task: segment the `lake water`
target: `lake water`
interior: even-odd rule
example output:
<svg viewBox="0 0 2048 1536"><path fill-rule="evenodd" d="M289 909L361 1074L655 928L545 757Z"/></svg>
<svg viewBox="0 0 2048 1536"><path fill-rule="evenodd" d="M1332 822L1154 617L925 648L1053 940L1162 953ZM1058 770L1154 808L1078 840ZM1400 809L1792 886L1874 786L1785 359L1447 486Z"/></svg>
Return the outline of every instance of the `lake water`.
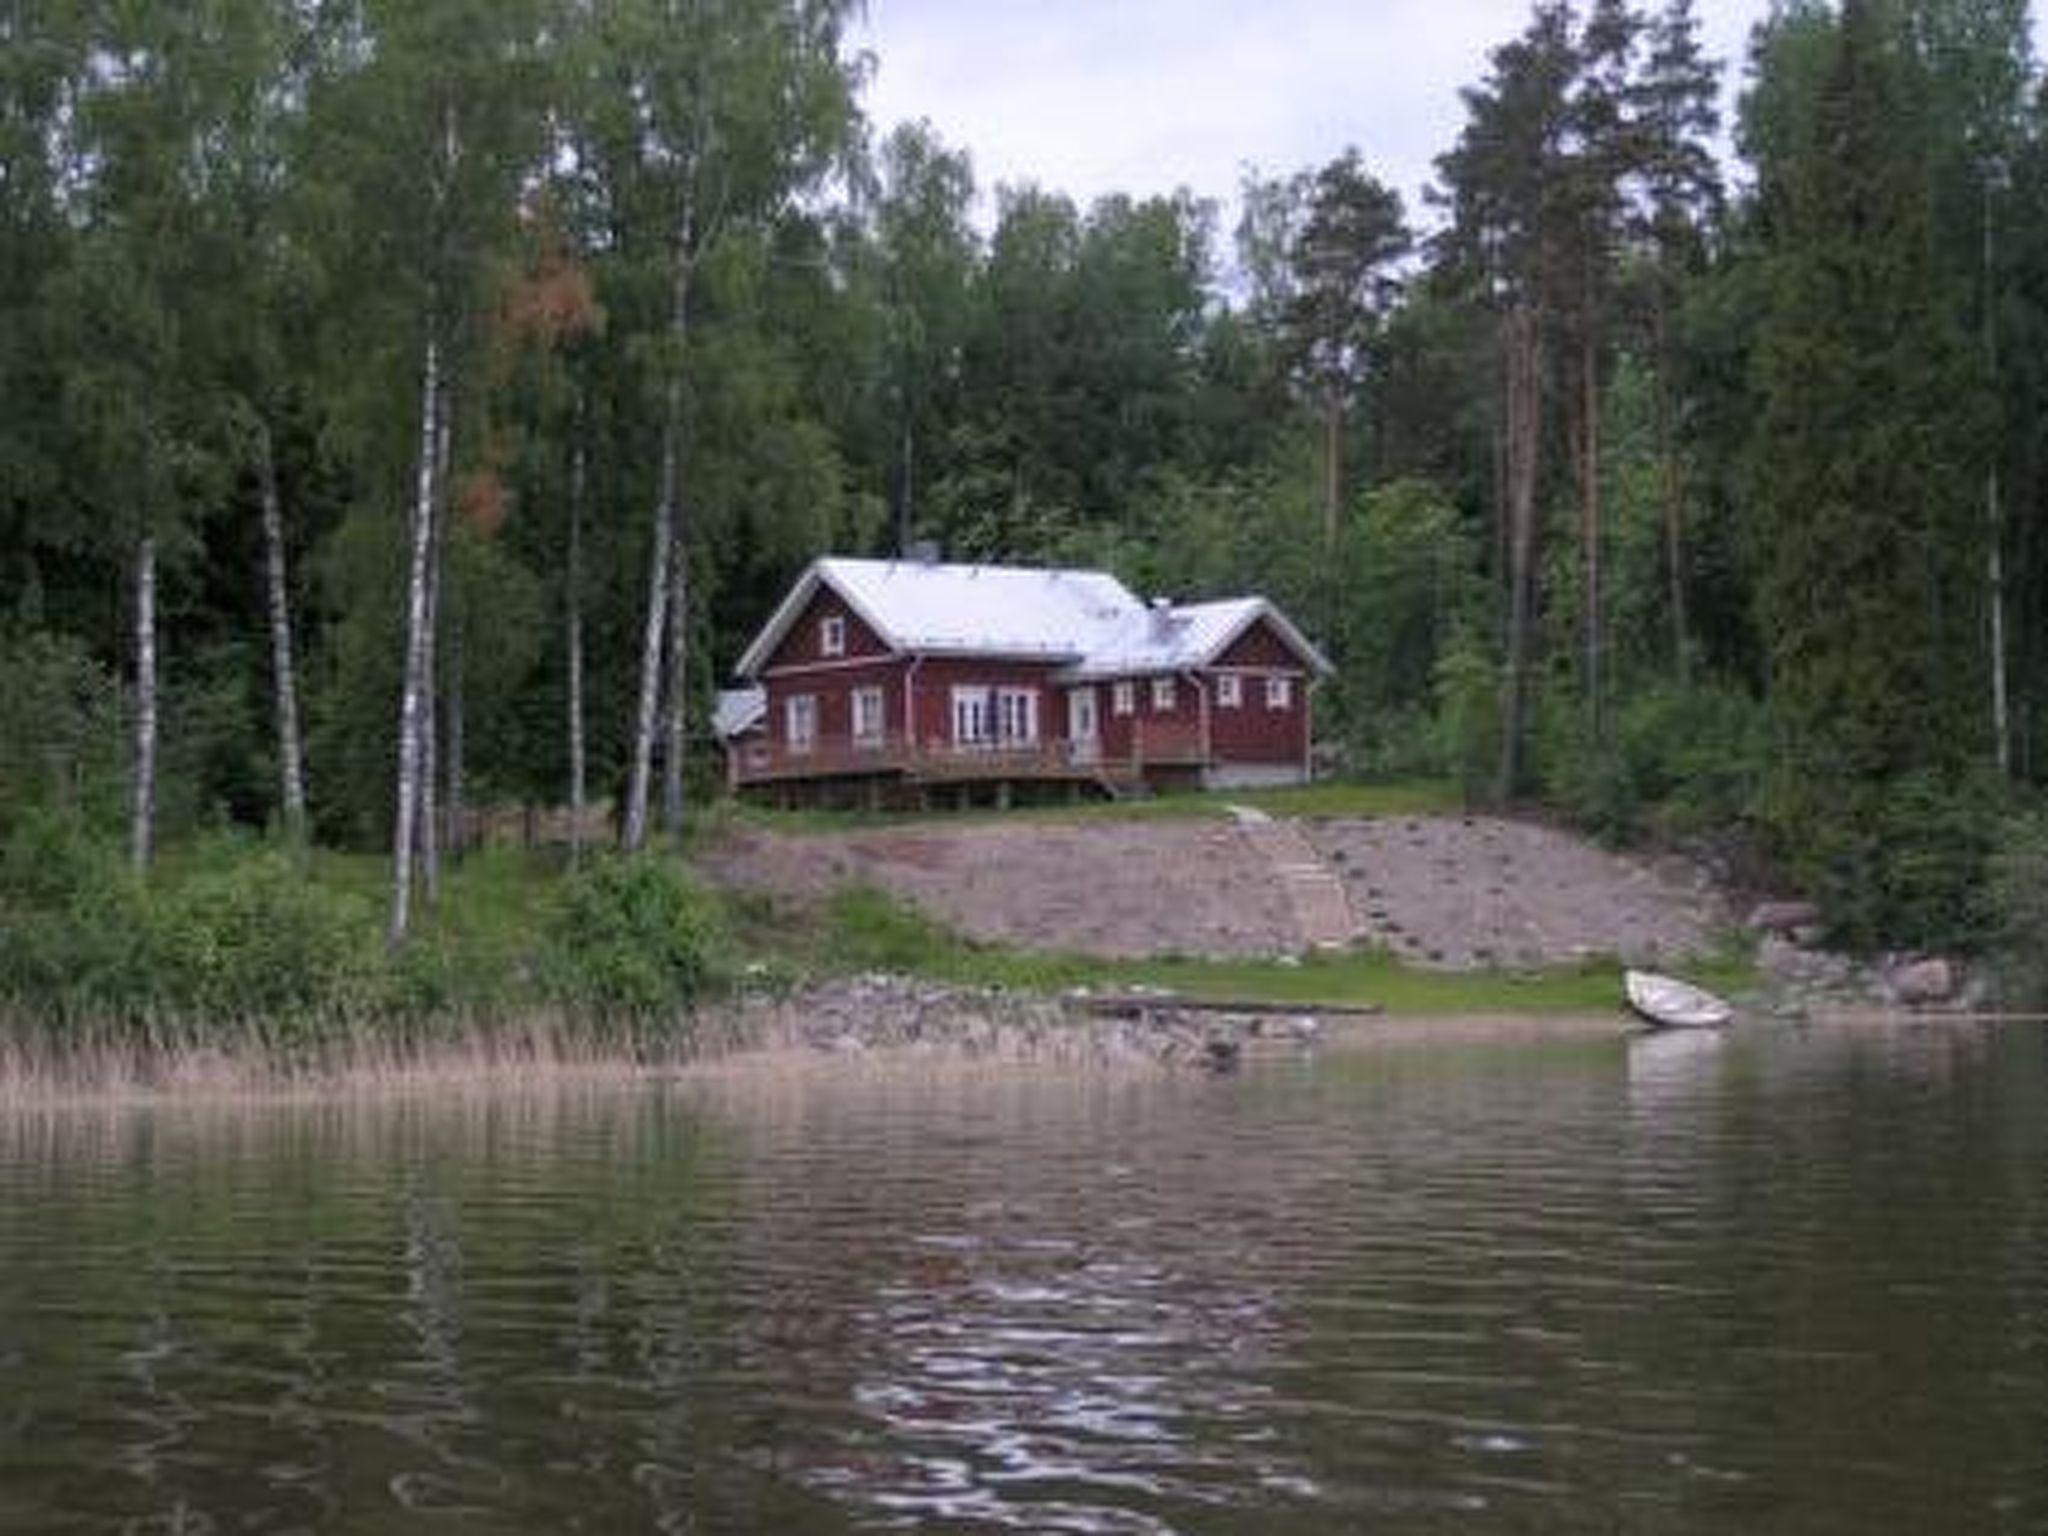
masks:
<svg viewBox="0 0 2048 1536"><path fill-rule="evenodd" d="M867 1070L510 1098L18 1114L0 1125L0 1529L9 1532L827 1531L1924 1533L2048 1531L2048 1034L2012 1027L1330 1048L1254 1063L1236 1077Z"/></svg>

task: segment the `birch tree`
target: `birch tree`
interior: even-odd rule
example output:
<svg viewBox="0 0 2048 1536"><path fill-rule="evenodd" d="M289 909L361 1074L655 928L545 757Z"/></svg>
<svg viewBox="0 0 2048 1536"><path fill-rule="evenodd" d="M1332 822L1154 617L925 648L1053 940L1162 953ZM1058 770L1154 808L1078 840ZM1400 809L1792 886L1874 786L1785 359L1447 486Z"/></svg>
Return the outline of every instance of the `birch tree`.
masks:
<svg viewBox="0 0 2048 1536"><path fill-rule="evenodd" d="M363 408L373 419L395 392L412 414L404 539L405 600L391 840L393 864L388 938L399 946L411 931L414 881L437 833L432 818L434 581L453 467L463 451L453 438L454 403L488 327L497 258L514 242L521 190L542 158L548 30L541 0L449 0L423 7L397 0L367 0L360 8L341 6L326 41L332 66L313 115L323 171L340 185L340 205L375 242L348 275L343 345L356 359L378 355L411 374L401 392L390 377L364 382L381 394Z"/></svg>
<svg viewBox="0 0 2048 1536"><path fill-rule="evenodd" d="M630 302L606 302L622 337L644 349L657 441L639 664L621 841L631 850L643 846L649 833L653 761L658 734L664 741L664 797L672 835L681 835L688 650L690 533L684 518L695 285L703 262L734 231L773 222L797 198L820 188L851 144L854 74L840 43L851 0L593 0L584 14L580 129L617 236L606 276Z"/></svg>

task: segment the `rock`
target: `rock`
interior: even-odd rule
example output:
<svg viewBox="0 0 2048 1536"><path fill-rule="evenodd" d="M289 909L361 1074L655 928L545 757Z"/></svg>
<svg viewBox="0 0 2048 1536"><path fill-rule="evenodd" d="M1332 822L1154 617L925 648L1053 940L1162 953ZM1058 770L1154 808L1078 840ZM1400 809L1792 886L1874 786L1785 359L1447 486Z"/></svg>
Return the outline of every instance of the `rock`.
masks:
<svg viewBox="0 0 2048 1536"><path fill-rule="evenodd" d="M1762 902L1752 910L1744 925L1751 932L1778 934L1792 933L1796 930L1817 928L1821 920L1820 911L1814 903L1800 899Z"/></svg>
<svg viewBox="0 0 2048 1536"><path fill-rule="evenodd" d="M1767 934L1758 945L1757 962L1760 970L1775 982L1792 986L1839 989L1849 986L1854 979L1855 965L1848 958L1823 952L1806 950L1775 934Z"/></svg>
<svg viewBox="0 0 2048 1536"><path fill-rule="evenodd" d="M1928 957L1903 961L1886 968L1883 978L1886 989L1894 1000L1905 1006L1919 1006L1949 1002L1958 994L1961 984L1961 968L1944 957Z"/></svg>

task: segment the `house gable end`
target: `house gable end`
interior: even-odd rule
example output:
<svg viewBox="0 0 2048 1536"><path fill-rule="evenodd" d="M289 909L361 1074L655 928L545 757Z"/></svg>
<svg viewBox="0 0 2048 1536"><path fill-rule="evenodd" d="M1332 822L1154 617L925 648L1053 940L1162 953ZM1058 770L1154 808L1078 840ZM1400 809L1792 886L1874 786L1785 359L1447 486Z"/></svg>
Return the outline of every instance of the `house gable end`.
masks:
<svg viewBox="0 0 2048 1536"><path fill-rule="evenodd" d="M1331 675L1335 669L1283 614L1262 600L1239 628L1216 647L1206 664L1210 668L1278 669L1303 671L1316 678Z"/></svg>
<svg viewBox="0 0 2048 1536"><path fill-rule="evenodd" d="M825 666L875 660L893 655L893 649L829 582L820 582L757 666L762 675L800 667ZM836 624L837 649L828 648L829 628Z"/></svg>

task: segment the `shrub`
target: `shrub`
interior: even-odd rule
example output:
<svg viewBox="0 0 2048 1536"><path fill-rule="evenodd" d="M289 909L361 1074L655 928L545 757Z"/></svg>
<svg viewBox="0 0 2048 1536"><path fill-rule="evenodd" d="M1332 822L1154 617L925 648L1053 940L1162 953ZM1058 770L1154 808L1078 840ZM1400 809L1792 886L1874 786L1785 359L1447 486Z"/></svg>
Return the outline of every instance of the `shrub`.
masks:
<svg viewBox="0 0 2048 1536"><path fill-rule="evenodd" d="M723 925L716 904L672 861L657 855L594 859L567 880L548 938L546 968L554 995L568 1007L609 1019L651 1019L687 1010L715 977L723 951Z"/></svg>
<svg viewBox="0 0 2048 1536"><path fill-rule="evenodd" d="M1921 771L1886 780L1845 780L1833 787L1828 805L1790 826L1780 821L1777 831L1787 862L1822 906L1837 940L1852 948L1978 949L1987 938L1986 874L1999 829L2000 789L1977 775Z"/></svg>
<svg viewBox="0 0 2048 1536"><path fill-rule="evenodd" d="M1432 675L1440 746L1440 762L1456 778L1468 802L1485 798L1498 767L1501 741L1500 703L1501 671L1490 649L1474 633L1461 633L1438 655Z"/></svg>
<svg viewBox="0 0 2048 1536"><path fill-rule="evenodd" d="M1625 843L1648 829L1679 837L1740 824L1752 816L1764 763L1764 722L1761 707L1741 691L1713 685L1656 687L1617 701L1605 744L1594 741L1585 708L1571 688L1554 688L1541 700L1538 749L1545 785L1575 821L1603 839Z"/></svg>
<svg viewBox="0 0 2048 1536"><path fill-rule="evenodd" d="M0 853L0 992L56 1022L78 1017L127 1018L150 1004L150 968L142 891L113 843L92 834L72 812L37 809L19 813Z"/></svg>
<svg viewBox="0 0 2048 1536"><path fill-rule="evenodd" d="M2011 1003L2037 1006L2048 1005L2048 811L2037 810L2011 819L2003 825L1998 850L1991 859L1988 899L1992 953L1997 963L2000 992Z"/></svg>
<svg viewBox="0 0 2048 1536"><path fill-rule="evenodd" d="M308 880L301 866L285 852L223 837L200 850L199 867L181 879L171 878L147 907L147 943L157 1001L170 1012L202 1021L230 1019L260 1022L287 1036L358 1015L372 1005L381 965L374 911L353 894Z"/></svg>
<svg viewBox="0 0 2048 1536"><path fill-rule="evenodd" d="M124 733L118 686L111 675L92 661L75 642L46 634L17 635L0 629L0 836L9 835L23 817L48 808L76 817L84 826L119 827L125 779Z"/></svg>

